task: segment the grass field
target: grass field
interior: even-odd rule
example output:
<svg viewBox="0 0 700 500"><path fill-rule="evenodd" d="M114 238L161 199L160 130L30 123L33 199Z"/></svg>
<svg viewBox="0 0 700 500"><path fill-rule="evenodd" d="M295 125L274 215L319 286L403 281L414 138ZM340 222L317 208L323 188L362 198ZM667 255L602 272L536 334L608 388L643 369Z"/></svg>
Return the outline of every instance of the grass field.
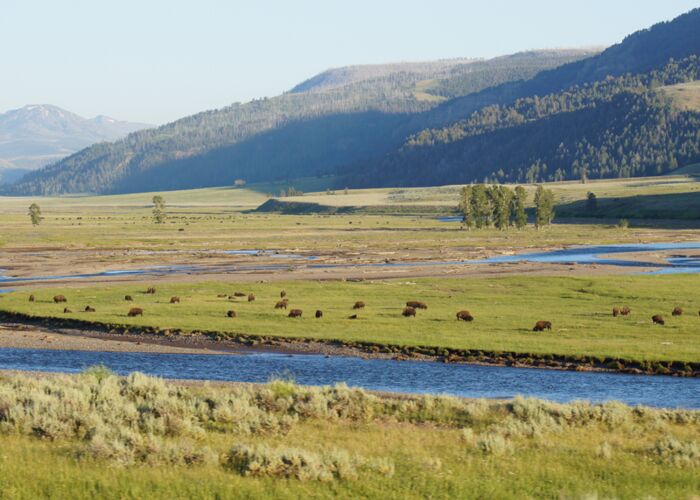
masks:
<svg viewBox="0 0 700 500"><path fill-rule="evenodd" d="M3 498L270 498L620 498L691 498L700 489L699 412L632 408L616 403L559 405L526 399L508 401L460 400L443 396L391 399L341 387L317 389L277 381L265 386L182 386L139 375L121 378L97 369L82 375L52 377L2 376L0 386L5 416L1 422L0 487Z"/></svg>
<svg viewBox="0 0 700 500"><path fill-rule="evenodd" d="M675 105L684 110L695 111L700 111L700 81L693 81L689 82L663 87L660 90L670 97L673 101Z"/></svg>
<svg viewBox="0 0 700 500"><path fill-rule="evenodd" d="M17 291L0 298L0 309L45 317L73 318L116 324L156 326L162 329L176 329L353 341L370 341L382 344L409 345L545 354L606 356L636 360L700 362L700 299L697 276L687 275L663 276L629 276L572 278L558 277L516 277L494 278L389 280L361 283L301 281L269 284L195 283L158 283L156 295L145 294L145 289L129 285ZM281 289L287 290L291 308L303 309L304 318L290 319L285 310L273 310ZM422 300L430 307L413 318L402 318L401 311L407 300ZM231 294L235 291L254 292L258 300L216 298L218 294ZM537 320L553 321L553 331L542 333L531 332ZM613 306L631 306L632 316L613 318L611 312ZM457 321L454 314L461 309L470 310L476 319L471 323ZM73 313L63 314L64 304L53 304L52 296L64 294ZM144 309L144 317L128 318L126 314L133 305ZM666 319L666 326L652 325L652 314L662 314ZM358 299L367 303L364 309L354 312L351 307ZM677 305L687 312L682 316L673 318L670 313ZM323 309L324 317L318 320L313 317L315 309ZM238 317L234 319L225 317L229 309L236 310ZM97 309L95 313L81 312L87 304ZM181 304L168 303L171 296L180 296ZM124 302L125 294L134 296L134 302ZM28 302L29 293L36 295L36 302ZM347 318L353 313L360 315L356 321Z"/></svg>

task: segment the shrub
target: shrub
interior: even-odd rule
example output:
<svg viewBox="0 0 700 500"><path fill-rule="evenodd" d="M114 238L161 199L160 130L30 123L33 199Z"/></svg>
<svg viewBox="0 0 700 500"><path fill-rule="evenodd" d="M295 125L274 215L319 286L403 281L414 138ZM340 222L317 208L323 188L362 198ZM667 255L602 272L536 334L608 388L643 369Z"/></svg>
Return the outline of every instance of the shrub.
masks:
<svg viewBox="0 0 700 500"><path fill-rule="evenodd" d="M681 467L690 466L700 466L700 447L696 441L681 441L671 436L668 436L657 441L650 451L657 458L660 463Z"/></svg>

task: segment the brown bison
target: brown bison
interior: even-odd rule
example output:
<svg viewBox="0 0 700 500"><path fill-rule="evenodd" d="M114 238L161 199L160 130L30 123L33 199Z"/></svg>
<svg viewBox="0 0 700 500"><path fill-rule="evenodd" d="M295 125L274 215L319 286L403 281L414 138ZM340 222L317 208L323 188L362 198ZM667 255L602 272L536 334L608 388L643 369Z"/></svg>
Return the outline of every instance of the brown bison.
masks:
<svg viewBox="0 0 700 500"><path fill-rule="evenodd" d="M127 301L133 301L133 299L131 295L125 295L124 300Z"/></svg>
<svg viewBox="0 0 700 500"><path fill-rule="evenodd" d="M229 296L226 294L217 294L217 298L226 298Z"/></svg>
<svg viewBox="0 0 700 500"><path fill-rule="evenodd" d="M128 317L144 316L143 315L143 309L138 307L132 307L128 312Z"/></svg>
<svg viewBox="0 0 700 500"><path fill-rule="evenodd" d="M64 311L62 312L67 313L72 313L72 311L68 308L64 308Z"/></svg>
<svg viewBox="0 0 700 500"><path fill-rule="evenodd" d="M474 318L469 311L465 310L463 310L456 313L456 316L459 321L460 320L469 322L473 321Z"/></svg>
<svg viewBox="0 0 700 500"><path fill-rule="evenodd" d="M247 294L244 292L234 292L233 296L236 297L245 297Z"/></svg>
<svg viewBox="0 0 700 500"><path fill-rule="evenodd" d="M549 321L543 321L541 320L536 323L532 331L539 332L546 330L551 330L552 328L552 323Z"/></svg>
<svg viewBox="0 0 700 500"><path fill-rule="evenodd" d="M666 324L662 315L655 315L651 318L654 324L662 325Z"/></svg>
<svg viewBox="0 0 700 500"><path fill-rule="evenodd" d="M288 317L293 318L298 318L302 317L302 310L298 309L293 309L289 312Z"/></svg>
<svg viewBox="0 0 700 500"><path fill-rule="evenodd" d="M236 318L236 312L234 310L230 310L228 311L227 312L227 317L232 318Z"/></svg>
<svg viewBox="0 0 700 500"><path fill-rule="evenodd" d="M356 314L354 314L350 316L349 315L348 319L353 320L358 319L358 315Z"/></svg>
<svg viewBox="0 0 700 500"><path fill-rule="evenodd" d="M284 300L280 300L282 301L278 301L275 305L275 309L287 309L288 302Z"/></svg>
<svg viewBox="0 0 700 500"><path fill-rule="evenodd" d="M280 298L282 298L282 299L286 297L287 293L285 290L282 290L280 293Z"/></svg>
<svg viewBox="0 0 700 500"><path fill-rule="evenodd" d="M323 316L323 312L320 310L316 310L315 314L315 318L322 318Z"/></svg>
<svg viewBox="0 0 700 500"><path fill-rule="evenodd" d="M618 317L621 313L620 309L617 307L613 307L612 311L613 317Z"/></svg>
<svg viewBox="0 0 700 500"><path fill-rule="evenodd" d="M146 292L148 294L155 294L156 292L156 288L154 287L149 287Z"/></svg>
<svg viewBox="0 0 700 500"><path fill-rule="evenodd" d="M55 303L63 303L68 301L64 295L57 295L53 297L54 304Z"/></svg>
<svg viewBox="0 0 700 500"><path fill-rule="evenodd" d="M247 298L248 302L252 302L256 300L256 298L255 294L251 293L250 293Z"/></svg>
<svg viewBox="0 0 700 500"><path fill-rule="evenodd" d="M84 311L87 312L95 312L96 310L92 307L88 305L88 306L85 307Z"/></svg>
<svg viewBox="0 0 700 500"><path fill-rule="evenodd" d="M406 304L407 307L410 307L414 309L420 309L427 310L427 304L423 302L419 301L407 301Z"/></svg>
<svg viewBox="0 0 700 500"><path fill-rule="evenodd" d="M627 316L631 313L631 309L627 306L623 306L620 310L620 314L623 316Z"/></svg>
<svg viewBox="0 0 700 500"><path fill-rule="evenodd" d="M180 303L180 297L176 296L174 296L170 298L170 304Z"/></svg>
<svg viewBox="0 0 700 500"><path fill-rule="evenodd" d="M672 312L672 316L681 316L683 313L683 309L680 307L675 307Z"/></svg>
<svg viewBox="0 0 700 500"><path fill-rule="evenodd" d="M354 310L361 309L365 307L365 303L362 301L356 301L353 307Z"/></svg>
<svg viewBox="0 0 700 500"><path fill-rule="evenodd" d="M31 302L35 302L35 297L32 293L30 296L29 294L28 301Z"/></svg>
<svg viewBox="0 0 700 500"><path fill-rule="evenodd" d="M402 315L405 317L415 317L416 315L416 310L415 308L410 306L406 306L402 311Z"/></svg>

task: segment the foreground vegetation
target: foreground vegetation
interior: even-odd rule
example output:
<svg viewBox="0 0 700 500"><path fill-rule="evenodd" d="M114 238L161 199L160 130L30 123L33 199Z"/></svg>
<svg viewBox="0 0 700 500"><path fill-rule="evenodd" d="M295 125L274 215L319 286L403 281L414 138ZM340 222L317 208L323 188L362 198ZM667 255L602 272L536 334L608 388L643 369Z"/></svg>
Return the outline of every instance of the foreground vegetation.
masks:
<svg viewBox="0 0 700 500"><path fill-rule="evenodd" d="M555 277L455 278L350 282L297 281L277 283L158 283L156 294L147 294L145 285L124 285L24 290L6 294L0 300L0 309L42 317L68 318L119 325L156 327L155 330L211 331L226 334L246 334L376 343L404 346L426 346L559 355L587 355L630 359L700 362L700 298L697 293L697 277L692 275L641 276ZM402 318L402 309L408 300L424 301L429 309L419 310L415 318ZM552 321L553 331L532 332L534 323L540 320ZM612 317L612 308L627 305L633 310L630 316ZM466 308L476 319L472 322L457 321L455 314ZM273 309L283 289L287 292L288 309ZM659 313L667 319L664 326L654 325L650 317ZM131 307L143 308L143 317L126 317ZM248 303L247 296L226 298L238 291L245 294L254 293L256 300ZM302 309L302 318L287 318L290 309ZM54 303L52 299L58 293L66 296L68 303ZM682 316L670 315L675 306L686 310ZM353 311L355 301L363 301L367 307ZM323 319L313 318L316 309L323 310ZM180 297L180 304L169 304L171 296ZM237 318L226 317L227 310L236 310ZM95 308L97 312L82 312L87 305ZM132 295L133 302L124 301L124 295ZM35 296L36 302L27 301L30 294ZM63 313L66 306L73 312Z"/></svg>
<svg viewBox="0 0 700 500"><path fill-rule="evenodd" d="M183 386L136 373L120 378L101 368L94 368L79 376L40 376L7 375L0 378L0 490L8 498L34 498L50 493L52 497L101 498L147 497L152 498L272 497L279 498L354 496L377 498L580 497L584 496L686 498L700 489L700 412L628 407L619 403L591 404L583 402L563 405L519 398L510 401L464 400L448 397L401 397L379 396L341 386L308 389L282 380L263 385Z"/></svg>

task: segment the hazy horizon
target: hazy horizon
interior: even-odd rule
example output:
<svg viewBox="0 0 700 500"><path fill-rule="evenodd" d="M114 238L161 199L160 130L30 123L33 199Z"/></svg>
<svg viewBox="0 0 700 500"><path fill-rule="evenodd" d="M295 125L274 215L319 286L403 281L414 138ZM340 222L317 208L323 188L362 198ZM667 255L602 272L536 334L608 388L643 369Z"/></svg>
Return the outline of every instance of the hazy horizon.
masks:
<svg viewBox="0 0 700 500"><path fill-rule="evenodd" d="M374 3L362 0L352 6L305 0L292 5L282 2L241 6L210 0L197 3L154 1L145 6L129 0L111 6L80 0L68 7L45 1L9 1L3 8L0 41L8 50L0 66L6 78L0 101L0 113L32 104L52 104L89 119L101 114L126 121L160 124L197 112L282 93L298 83L328 69L341 66L461 58L487 58L535 49L574 48L612 45L633 32L673 18L697 6L684 0L671 3L622 1L613 3L596 0L563 8L559 2L543 0L522 4L503 0L473 7L454 1L435 1L428 12L424 4L413 1Z"/></svg>

